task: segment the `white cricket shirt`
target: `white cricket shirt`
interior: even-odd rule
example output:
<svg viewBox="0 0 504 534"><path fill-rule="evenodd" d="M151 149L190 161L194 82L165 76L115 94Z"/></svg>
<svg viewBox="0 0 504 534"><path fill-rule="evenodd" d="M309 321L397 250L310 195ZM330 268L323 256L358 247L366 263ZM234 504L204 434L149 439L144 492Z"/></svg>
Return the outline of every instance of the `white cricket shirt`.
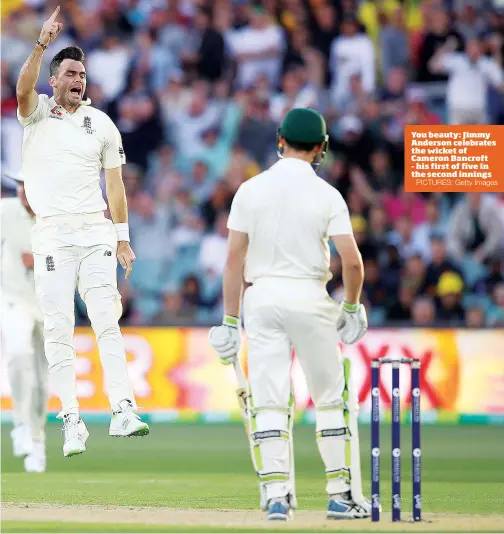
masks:
<svg viewBox="0 0 504 534"><path fill-rule="evenodd" d="M106 207L100 185L100 172L102 168L108 169L120 167L125 161L120 134L110 118L101 111L83 103L74 113L70 113L46 95L39 95L37 107L29 117L23 118L18 114L18 119L24 128L22 172L24 176L25 191L32 210L39 217L67 214L83 214L104 211Z"/></svg>
<svg viewBox="0 0 504 534"><path fill-rule="evenodd" d="M31 217L18 198L5 198L0 201L1 227L1 282L2 298L15 298L35 306L37 302L35 291L33 270L25 267L22 261L22 253L32 253L31 240L31 231L36 219Z"/></svg>
<svg viewBox="0 0 504 534"><path fill-rule="evenodd" d="M504 74L501 68L494 59L481 56L475 63L471 62L466 54L454 52L450 54L445 55L442 60L442 65L445 71L449 73L449 77L447 89L447 100L450 108L455 109L468 110L486 110L487 104L487 94L489 86L499 87L504 81Z"/></svg>
<svg viewBox="0 0 504 534"><path fill-rule="evenodd" d="M330 236L353 234L347 205L339 192L317 175L309 163L293 158L286 158L280 160L266 171L242 184L234 197L228 221L228 229L248 234L249 242L245 270L245 281L252 283L262 277L279 277L330 280L332 276L329 269L330 253L328 242Z"/></svg>

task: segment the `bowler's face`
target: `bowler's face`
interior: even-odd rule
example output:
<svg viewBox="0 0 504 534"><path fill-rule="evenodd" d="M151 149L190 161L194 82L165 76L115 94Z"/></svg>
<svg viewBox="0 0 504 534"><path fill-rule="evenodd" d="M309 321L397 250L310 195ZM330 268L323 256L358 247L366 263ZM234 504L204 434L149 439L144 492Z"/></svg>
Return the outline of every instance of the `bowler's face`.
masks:
<svg viewBox="0 0 504 534"><path fill-rule="evenodd" d="M53 79L53 87L62 100L72 106L78 106L82 100L86 87L86 72L84 66L81 62L65 58L62 62L56 76Z"/></svg>

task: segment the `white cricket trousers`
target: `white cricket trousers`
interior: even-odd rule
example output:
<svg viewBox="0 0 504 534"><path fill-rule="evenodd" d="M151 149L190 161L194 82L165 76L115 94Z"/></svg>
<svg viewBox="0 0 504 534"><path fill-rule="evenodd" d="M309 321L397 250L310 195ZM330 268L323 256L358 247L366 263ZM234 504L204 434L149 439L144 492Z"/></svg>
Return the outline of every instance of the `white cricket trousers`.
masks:
<svg viewBox="0 0 504 534"><path fill-rule="evenodd" d="M288 477L290 473L289 458L290 431L287 416L291 392L291 345L294 349L305 375L309 391L316 408L316 434L319 450L326 469L327 484L326 489L330 495L349 491L349 468L345 459L345 445L350 436L344 408L344 401L346 388L343 362L336 326L338 311L337 303L329 297L322 281L301 279L275 278L261 278L244 292L244 318L248 344L248 365L253 417L251 423L252 438L257 450L253 451L258 463L259 478L266 486L267 499L287 496L292 489Z"/></svg>
<svg viewBox="0 0 504 534"><path fill-rule="evenodd" d="M48 395L48 377L47 362L44 351L42 316L34 303L29 303L19 297L2 294L2 354L6 357L7 368L13 404L13 417L15 426L24 425L31 429L32 439L36 441L44 441L44 432L46 417L46 410Z"/></svg>
<svg viewBox="0 0 504 534"><path fill-rule="evenodd" d="M44 317L45 350L51 377L51 384L60 399L63 413L78 413L78 406L74 364L75 354L73 339L75 321L74 308L74 297L76 288L87 307L87 312L96 337L104 374L105 388L113 411L117 410L120 402L128 398L136 408L133 391L128 375L124 343L118 324L122 308L117 286L117 238L113 223L100 212L82 215L66 215L38 218L33 228L32 243L35 261L34 270L36 291Z"/></svg>

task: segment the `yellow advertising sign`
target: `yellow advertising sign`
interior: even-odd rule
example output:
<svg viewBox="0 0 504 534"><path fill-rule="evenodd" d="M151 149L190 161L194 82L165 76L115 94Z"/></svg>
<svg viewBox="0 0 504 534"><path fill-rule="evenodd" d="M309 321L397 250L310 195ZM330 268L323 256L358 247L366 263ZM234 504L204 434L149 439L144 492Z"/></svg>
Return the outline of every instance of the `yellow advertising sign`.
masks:
<svg viewBox="0 0 504 534"><path fill-rule="evenodd" d="M459 413L486 414L504 414L504 330L450 330L385 329L369 331L363 340L356 345L344 347L344 354L352 359L352 367L363 409L368 409L370 388L370 360L379 357L412 357L421 359L422 409ZM235 395L236 381L232 367L221 365L207 342L208 328L131 328L123 328L129 371L138 403L143 412L169 411L204 412L234 412L238 409ZM97 346L92 329L78 328L75 335L77 389L81 410L89 412L108 412L109 408ZM297 408L302 409L313 407L300 365L294 357L292 373ZM6 365L6 356L2 355L0 366L1 409L8 410L12 407ZM389 370L385 367L381 371L382 391L382 402L385 408L390 401L391 379ZM401 369L401 397L406 405L409 401L409 368ZM49 402L49 411L59 411L59 401L52 395ZM244 339L243 360L246 365L246 339Z"/></svg>

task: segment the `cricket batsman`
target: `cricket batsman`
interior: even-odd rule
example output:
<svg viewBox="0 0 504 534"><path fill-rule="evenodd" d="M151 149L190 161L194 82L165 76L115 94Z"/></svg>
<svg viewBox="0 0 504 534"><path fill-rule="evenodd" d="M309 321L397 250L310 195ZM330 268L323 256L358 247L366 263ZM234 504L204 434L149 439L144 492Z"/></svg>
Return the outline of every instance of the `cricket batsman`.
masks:
<svg viewBox="0 0 504 534"><path fill-rule="evenodd" d="M30 55L21 70L17 84L18 118L24 129L23 152L23 171L26 195L36 219L32 234L36 293L44 316L45 351L52 383L61 403L64 437L63 454L67 457L82 453L89 434L79 414L74 364L75 352L72 342L74 330L74 293L77 288L85 304L97 341L104 374L104 380L112 411L112 418L109 430L110 436L135 436L149 434L149 428L136 414L137 408L128 374L124 344L118 323L122 310L120 296L117 289L116 256L129 277L135 256L130 246L127 205L121 170L125 157L119 132L108 116L89 105L89 101L83 99L86 88L86 75L83 50L74 46L61 50L51 61L49 82L54 95L38 95L35 88L40 72L42 57L47 47L62 31L62 23L57 21L59 6L45 23ZM106 191L113 222L104 217L106 207L100 186L100 172L103 167L105 173Z"/></svg>
<svg viewBox="0 0 504 534"><path fill-rule="evenodd" d="M47 363L44 352L43 333L43 317L35 295L33 268L33 257L30 238L35 218L24 193L23 178L17 175L17 197L0 199L2 234L1 267L2 312L2 353L6 359L13 406L14 428L11 433L14 456L24 458L25 471L41 473L46 469L45 436L46 406L48 394Z"/></svg>
<svg viewBox="0 0 504 534"><path fill-rule="evenodd" d="M316 439L327 477L328 518L360 518L370 516L370 504L362 495L357 425L358 398L350 380L350 361L343 358L338 343L354 344L367 331L367 317L360 299L363 280L363 266L361 256L354 239L347 206L340 193L317 175L316 170L324 157L328 141L325 120L316 110L296 108L287 114L279 130L278 139L279 160L269 169L241 185L234 197L228 223L229 230L228 253L223 282L224 314L223 325L210 329L209 340L224 364L236 364L241 338L240 300L244 281L243 306L244 322L248 340L248 414L253 461L260 480L261 505L270 520L286 520L296 505L293 470L291 411L291 346L302 366L316 410ZM345 300L340 306L327 294L326 285L330 278L328 238L333 241L342 261L345 292Z"/></svg>

